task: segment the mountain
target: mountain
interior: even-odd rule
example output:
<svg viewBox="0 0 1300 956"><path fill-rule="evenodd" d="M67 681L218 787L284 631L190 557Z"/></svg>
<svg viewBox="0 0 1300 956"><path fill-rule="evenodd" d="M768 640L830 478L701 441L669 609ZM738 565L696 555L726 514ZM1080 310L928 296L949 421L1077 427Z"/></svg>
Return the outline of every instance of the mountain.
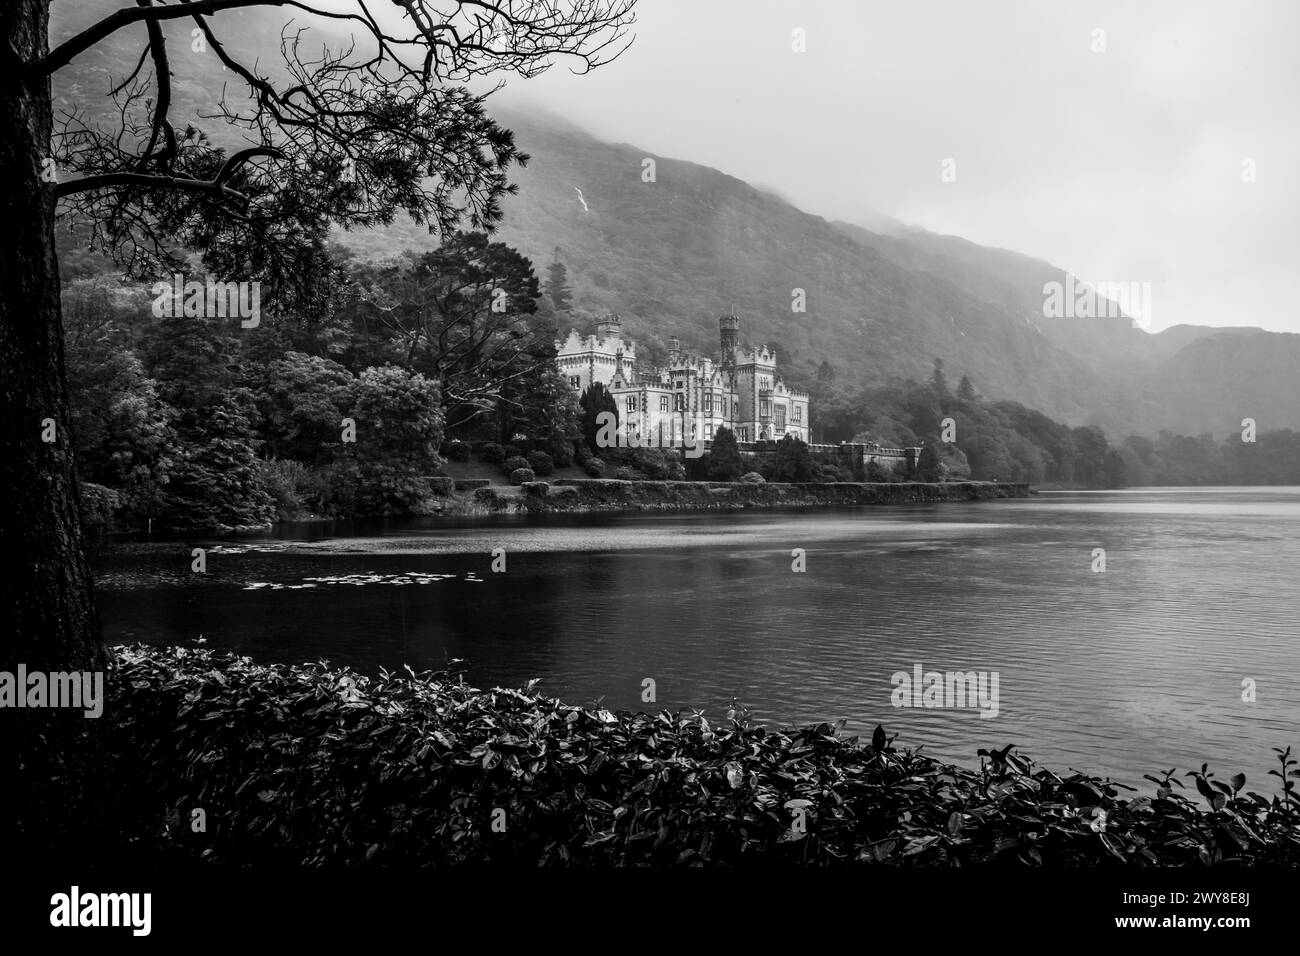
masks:
<svg viewBox="0 0 1300 956"><path fill-rule="evenodd" d="M670 336L705 353L717 348L717 316L734 308L741 317L743 341L780 344L790 359L784 373L795 382L808 382L823 360L835 366L840 382L859 387L928 376L938 357L952 383L965 373L986 397L1018 401L1072 424L1100 424L1115 438L1167 428L1188 434L1235 432L1242 417L1255 417L1261 430L1300 424L1300 336L1253 330L1176 326L1152 336L1125 318L1046 318L1043 285L1067 280L1063 269L1029 256L934 234L882 215L862 223L833 222L802 211L778 195L706 166L599 139L562 117L492 98L489 111L512 130L532 161L513 175L521 191L503 202L506 219L497 236L531 257L540 275L558 247L574 292L574 324L586 325L605 311L619 312L646 359L661 359ZM120 31L105 46L80 57L56 91L62 105L88 106L135 62L140 44L139 31ZM176 108L211 113L229 76L211 54L174 62ZM435 243L424 228L401 222L385 229L338 234L339 240L363 257L385 257ZM264 53L285 15L272 9L221 14L237 44ZM806 312L791 310L795 289L805 292ZM643 160L655 160L654 182L643 182Z"/></svg>

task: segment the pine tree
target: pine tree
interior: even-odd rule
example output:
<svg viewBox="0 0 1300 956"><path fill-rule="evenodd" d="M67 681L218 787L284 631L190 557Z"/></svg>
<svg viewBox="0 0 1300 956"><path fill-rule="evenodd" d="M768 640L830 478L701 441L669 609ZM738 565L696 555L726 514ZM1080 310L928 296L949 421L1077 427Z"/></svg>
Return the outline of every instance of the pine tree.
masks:
<svg viewBox="0 0 1300 956"><path fill-rule="evenodd" d="M567 279L567 269L559 259L561 249L557 246L554 250L553 259L548 268L548 277L545 290L556 312L564 312L572 309L572 301L571 292Z"/></svg>
<svg viewBox="0 0 1300 956"><path fill-rule="evenodd" d="M951 394L949 388L946 378L943 371L943 360L935 357L934 362L934 370L931 379L931 385L934 391L941 397L947 397Z"/></svg>
<svg viewBox="0 0 1300 956"><path fill-rule="evenodd" d="M965 402L976 401L976 394L972 384L967 376L964 374L960 380L957 395L959 399Z"/></svg>
<svg viewBox="0 0 1300 956"><path fill-rule="evenodd" d="M615 424L618 420L618 413L616 401L601 382L593 382L582 394L579 400L579 405L581 412L581 424L582 440L598 457L601 451L597 444L597 436L600 429L599 415L603 412L613 413Z"/></svg>

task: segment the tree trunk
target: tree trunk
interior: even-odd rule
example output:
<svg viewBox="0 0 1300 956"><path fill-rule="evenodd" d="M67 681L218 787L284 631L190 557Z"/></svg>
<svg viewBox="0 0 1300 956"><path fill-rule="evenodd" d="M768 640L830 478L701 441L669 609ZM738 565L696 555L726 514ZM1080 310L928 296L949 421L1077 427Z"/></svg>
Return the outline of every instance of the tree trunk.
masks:
<svg viewBox="0 0 1300 956"><path fill-rule="evenodd" d="M6 80L0 86L0 205L0 422L0 537L9 567L0 577L0 669L14 675L20 663L29 671L105 671L105 658L83 544L64 372L59 282L55 250L53 184L43 181L52 132L51 84L47 78L21 80L18 61L32 62L47 51L49 0L5 0L0 5ZM111 716L107 708L102 719L89 719L77 708L0 708L0 738L5 739L4 786L17 803L17 814L6 816L15 827L17 846L30 853L50 854L76 849L72 860L84 860L104 832L100 808L106 795L96 784L101 776L104 729ZM43 441L52 424L54 441Z"/></svg>

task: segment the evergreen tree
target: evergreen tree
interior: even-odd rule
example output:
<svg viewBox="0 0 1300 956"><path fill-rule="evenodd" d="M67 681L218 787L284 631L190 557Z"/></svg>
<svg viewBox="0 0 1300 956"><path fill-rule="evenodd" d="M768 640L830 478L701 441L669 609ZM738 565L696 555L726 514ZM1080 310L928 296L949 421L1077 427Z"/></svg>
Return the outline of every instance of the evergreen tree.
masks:
<svg viewBox="0 0 1300 956"><path fill-rule="evenodd" d="M709 458L709 479L715 481L735 481L743 471L741 458L734 434L731 429L721 425L715 433Z"/></svg>
<svg viewBox="0 0 1300 956"><path fill-rule="evenodd" d="M600 429L599 416L601 412L613 413L616 426L618 421L618 413L616 401L601 382L593 382L582 394L579 401L581 416L581 431L583 443L599 457L602 450L597 445L597 435Z"/></svg>
<svg viewBox="0 0 1300 956"><path fill-rule="evenodd" d="M806 443L794 436L786 435L776 446L774 469L774 480L780 482L806 482L812 480L813 468L810 452Z"/></svg>
<svg viewBox="0 0 1300 956"><path fill-rule="evenodd" d="M976 394L972 384L967 376L964 374L960 380L957 395L959 399L965 402L976 401Z"/></svg>
<svg viewBox="0 0 1300 956"><path fill-rule="evenodd" d="M939 358L934 358L934 369L931 379L931 386L938 396L942 398L947 397L951 395L947 381L943 371L944 362Z"/></svg>
<svg viewBox="0 0 1300 956"><path fill-rule="evenodd" d="M572 301L571 292L567 279L567 269L559 259L561 248L557 246L554 251L553 259L548 268L548 277L545 290L556 312L564 312L572 309Z"/></svg>
<svg viewBox="0 0 1300 956"><path fill-rule="evenodd" d="M941 466L936 447L934 441L928 441L922 448L920 456L916 466L915 480L923 482L938 482L941 477Z"/></svg>

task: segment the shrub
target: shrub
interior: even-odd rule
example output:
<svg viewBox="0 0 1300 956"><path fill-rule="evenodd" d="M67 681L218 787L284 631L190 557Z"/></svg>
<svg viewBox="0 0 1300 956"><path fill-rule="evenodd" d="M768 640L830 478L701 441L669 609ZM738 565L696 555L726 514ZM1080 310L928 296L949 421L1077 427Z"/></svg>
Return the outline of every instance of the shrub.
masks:
<svg viewBox="0 0 1300 956"><path fill-rule="evenodd" d="M554 463L552 457L545 452L535 450L528 453L526 457L528 465L537 475L545 477L553 474L554 470Z"/></svg>
<svg viewBox="0 0 1300 956"><path fill-rule="evenodd" d="M527 482L531 482L535 480L536 476L532 469L525 467L520 467L511 471L510 476L511 483L515 485L521 485Z"/></svg>
<svg viewBox="0 0 1300 956"><path fill-rule="evenodd" d="M759 483L765 483L766 479L758 472L750 471L741 476L739 480L744 483L758 484Z"/></svg>
<svg viewBox="0 0 1300 956"><path fill-rule="evenodd" d="M1278 749L1279 782L1272 797L1246 790L1239 774L1222 783L1201 766L1185 791L1172 772L1149 776L1154 794L1126 795L1127 786L1079 772L1051 773L1011 748L982 752L979 769L949 765L897 745L881 726L860 740L828 722L774 731L751 723L738 706L722 721L707 722L698 714L648 714L566 706L531 689L481 691L446 674L381 673L377 679L320 664L268 666L201 648L112 647L107 692L119 717L106 727L108 794L123 808L122 827L147 850L230 867L422 867L457 863L571 866L804 865L884 864L938 867L1204 867L1221 861L1234 867L1298 865L1300 853L1292 751ZM200 836L166 822L169 808L191 806L199 793L207 807L219 807L222 825ZM789 838L789 807L802 807L817 828L801 841ZM494 834L484 821L491 807L504 807L511 826Z"/></svg>
<svg viewBox="0 0 1300 956"><path fill-rule="evenodd" d="M78 483L83 526L88 535L103 534L108 533L113 526L114 518L121 507L121 495L109 487L85 481Z"/></svg>
<svg viewBox="0 0 1300 956"><path fill-rule="evenodd" d="M504 459L509 459L515 457L522 457L523 453L518 446L512 444L504 446L503 451Z"/></svg>
<svg viewBox="0 0 1300 956"><path fill-rule="evenodd" d="M635 469L627 466L620 466L615 473L615 477L620 480L625 480L634 481L643 479L643 475Z"/></svg>
<svg viewBox="0 0 1300 956"><path fill-rule="evenodd" d="M888 483L898 482L900 479L893 469L880 463L875 460L870 460L866 466L866 481Z"/></svg>
<svg viewBox="0 0 1300 956"><path fill-rule="evenodd" d="M504 473L510 474L516 470L523 468L530 468L529 462L525 457L518 455L507 457L502 466Z"/></svg>
<svg viewBox="0 0 1300 956"><path fill-rule="evenodd" d="M709 457L708 478L715 481L728 482L734 481L742 473L743 467L734 434L729 428L723 426L718 428L714 436L712 447Z"/></svg>
<svg viewBox="0 0 1300 956"><path fill-rule="evenodd" d="M487 443L482 446L479 454L481 461L487 464L500 465L505 461L507 456L502 446L496 443Z"/></svg>
<svg viewBox="0 0 1300 956"><path fill-rule="evenodd" d="M300 461L274 459L258 461L259 476L263 486L271 498L279 520L292 520L302 517L307 511L305 500L310 486L308 468Z"/></svg>
<svg viewBox="0 0 1300 956"><path fill-rule="evenodd" d="M470 445L462 441L457 440L449 443L446 448L445 455L449 460L457 462L465 462L469 461L471 454L471 449Z"/></svg>
<svg viewBox="0 0 1300 956"><path fill-rule="evenodd" d="M562 436L556 435L547 440L547 452L552 459L555 467L567 467L573 464L575 451L573 442Z"/></svg>
<svg viewBox="0 0 1300 956"><path fill-rule="evenodd" d="M583 465L586 474L593 478L604 478L605 464L601 459L588 456Z"/></svg>
<svg viewBox="0 0 1300 956"><path fill-rule="evenodd" d="M639 447L632 451L631 463L633 467L647 478L653 480L662 480L668 476L668 470L663 449Z"/></svg>

